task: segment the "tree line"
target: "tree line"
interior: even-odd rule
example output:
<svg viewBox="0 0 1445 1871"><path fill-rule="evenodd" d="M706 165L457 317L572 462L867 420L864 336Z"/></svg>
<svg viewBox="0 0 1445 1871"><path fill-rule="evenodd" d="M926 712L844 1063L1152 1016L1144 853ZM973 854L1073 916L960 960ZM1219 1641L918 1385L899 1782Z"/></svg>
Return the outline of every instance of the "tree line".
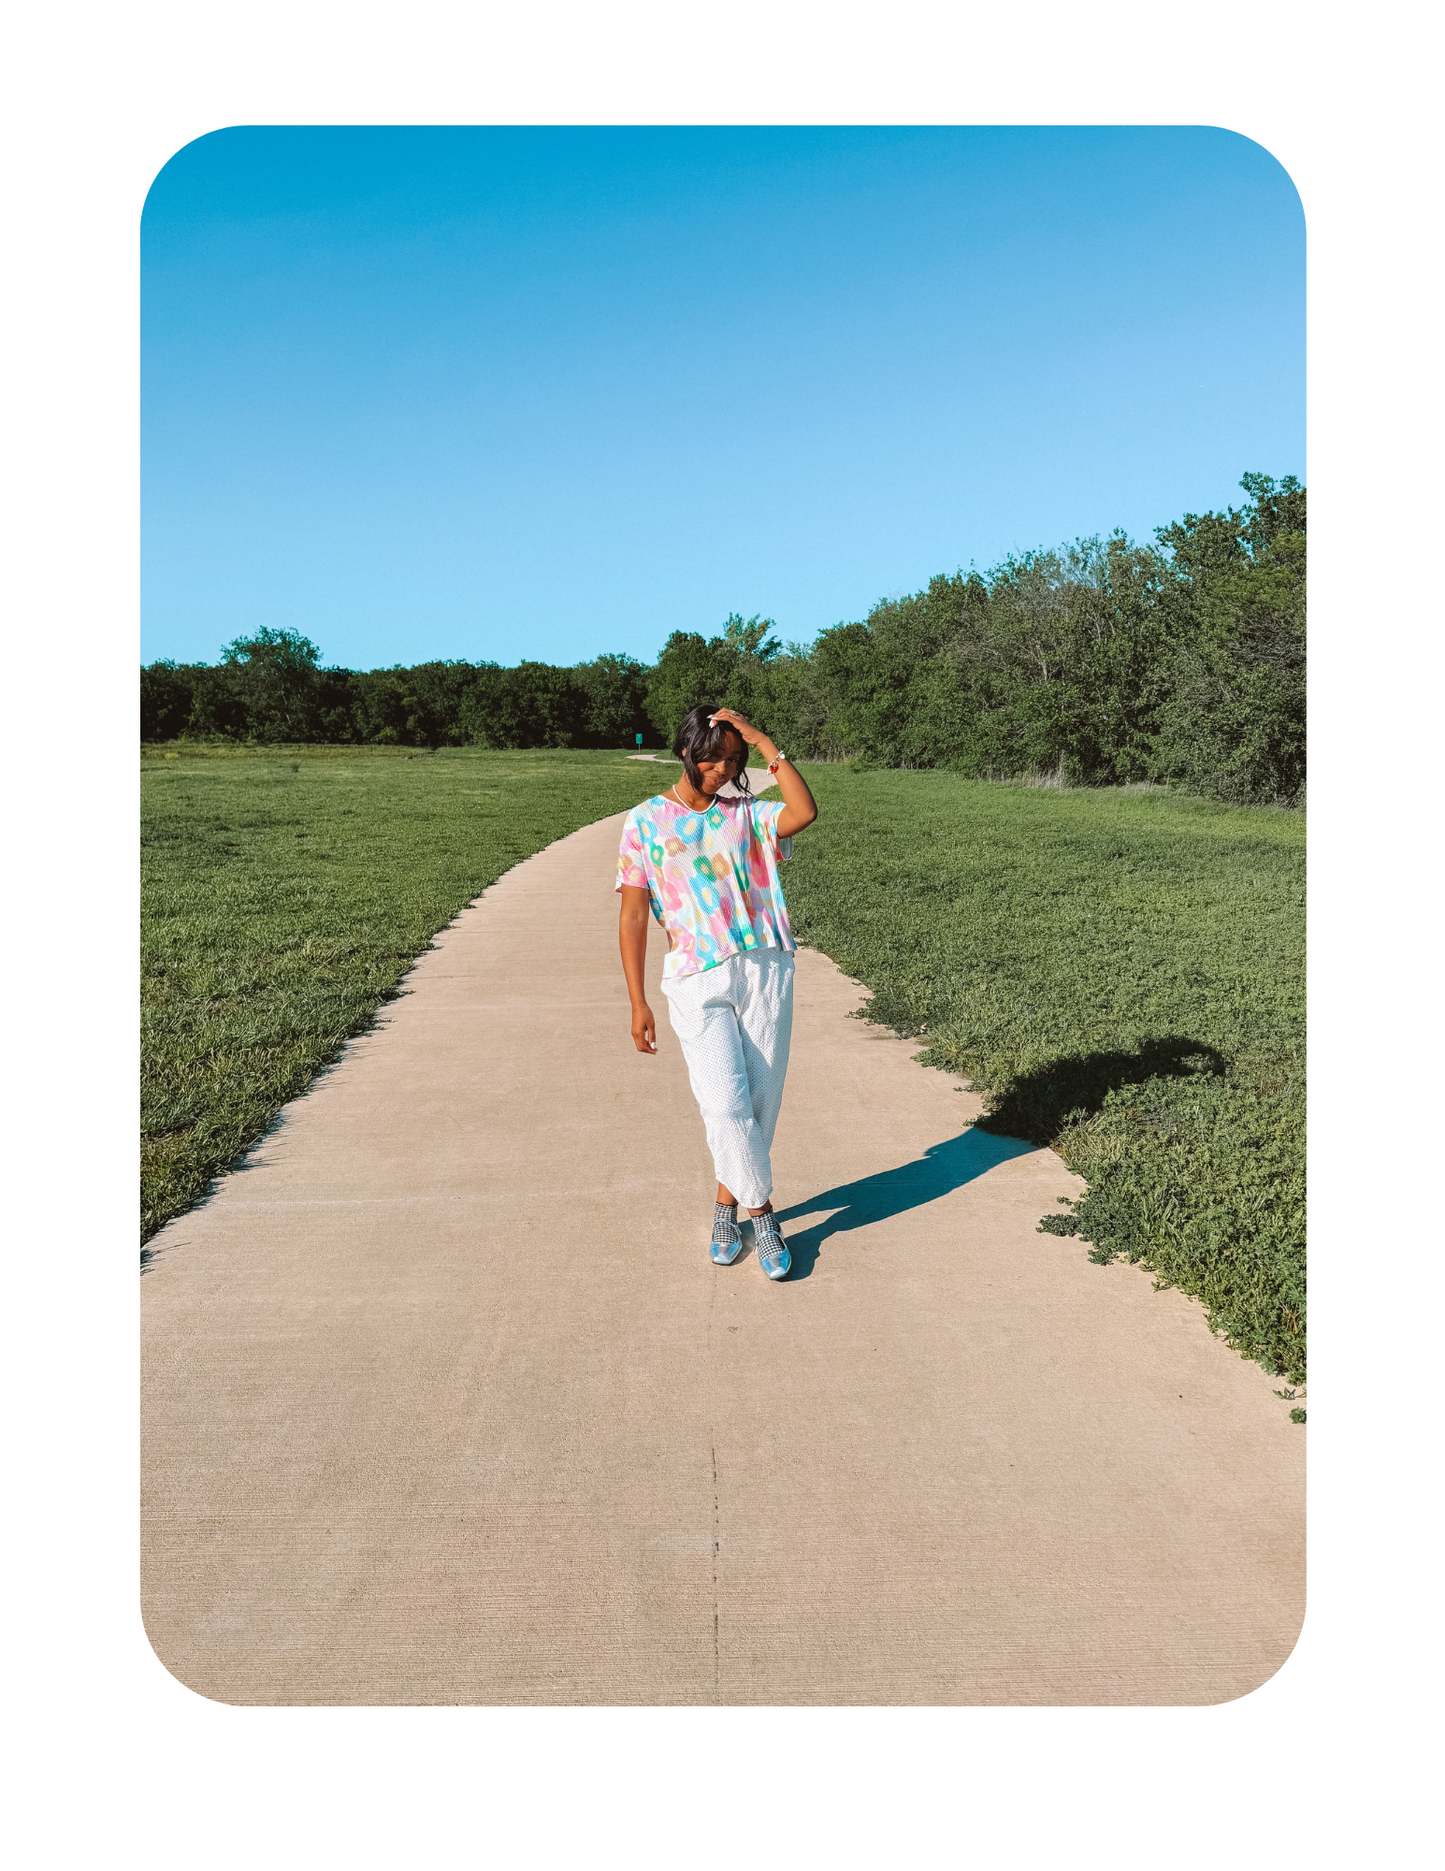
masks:
<svg viewBox="0 0 1445 1871"><path fill-rule="evenodd" d="M226 646L218 665L155 662L141 671L141 738L512 748L666 746L685 708L702 698L744 711L794 755L908 767L949 767L978 777L1054 773L1071 785L1161 781L1234 802L1297 803L1305 785L1305 490L1295 478L1245 474L1244 506L1181 518L1141 546L1119 533L1010 557L989 570L940 574L912 596L879 602L865 619L822 631L811 645L781 643L770 619L730 616L716 636L674 631L653 666L616 653L571 666L443 661L365 671L323 667L318 647L296 631L263 628Z"/></svg>

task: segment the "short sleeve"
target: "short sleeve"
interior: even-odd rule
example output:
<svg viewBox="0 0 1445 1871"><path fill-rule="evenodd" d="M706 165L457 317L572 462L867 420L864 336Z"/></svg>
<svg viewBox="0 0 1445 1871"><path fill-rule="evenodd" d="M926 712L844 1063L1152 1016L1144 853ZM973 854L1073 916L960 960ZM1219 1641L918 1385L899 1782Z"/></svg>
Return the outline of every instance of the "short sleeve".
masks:
<svg viewBox="0 0 1445 1871"><path fill-rule="evenodd" d="M768 800L758 799L753 804L754 824L760 838L772 845L780 860L789 860L792 854L792 841L791 837L779 838L777 830L778 822L786 808L782 800Z"/></svg>
<svg viewBox="0 0 1445 1871"><path fill-rule="evenodd" d="M649 889L649 882L643 860L643 847L639 828L635 819L630 815L624 825L618 858L615 891L619 892L625 887Z"/></svg>

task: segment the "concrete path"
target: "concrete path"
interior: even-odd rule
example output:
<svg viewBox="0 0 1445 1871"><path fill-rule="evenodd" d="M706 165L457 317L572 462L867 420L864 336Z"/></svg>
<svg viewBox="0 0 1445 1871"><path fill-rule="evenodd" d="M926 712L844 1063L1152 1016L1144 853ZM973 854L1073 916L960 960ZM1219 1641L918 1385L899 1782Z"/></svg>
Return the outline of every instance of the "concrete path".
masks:
<svg viewBox="0 0 1445 1871"><path fill-rule="evenodd" d="M729 1270L710 1266L711 1165L661 998L660 1056L634 1054L616 949L615 818L578 832L513 870L440 936L376 1031L356 1042L208 1204L165 1229L143 1282L144 1614L158 1656L198 1693L236 1704L1112 1704L1220 1702L1264 1683L1289 1653L1303 1617L1303 1440L1264 1374L1209 1337L1197 1307L1130 1267L1092 1267L1078 1243L1036 1233L1036 1220L1077 1184L1053 1154L966 1129L978 1102L888 1034L846 1017L866 996L818 953L799 954L793 1063L774 1157L796 1274L773 1286L748 1253Z"/></svg>

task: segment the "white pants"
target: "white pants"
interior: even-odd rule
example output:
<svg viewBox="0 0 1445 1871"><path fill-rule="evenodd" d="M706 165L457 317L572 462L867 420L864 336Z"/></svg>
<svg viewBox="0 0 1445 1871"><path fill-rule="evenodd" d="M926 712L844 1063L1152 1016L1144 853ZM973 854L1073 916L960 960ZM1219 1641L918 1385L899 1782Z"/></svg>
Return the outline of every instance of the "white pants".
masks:
<svg viewBox="0 0 1445 1871"><path fill-rule="evenodd" d="M702 1114L718 1180L747 1208L761 1208L770 1198L772 1187L770 1149L780 1108L788 1060L792 1017L793 955L771 947L736 956L700 974L664 979L661 987L668 1001L671 1026L682 1047L692 1089Z"/></svg>

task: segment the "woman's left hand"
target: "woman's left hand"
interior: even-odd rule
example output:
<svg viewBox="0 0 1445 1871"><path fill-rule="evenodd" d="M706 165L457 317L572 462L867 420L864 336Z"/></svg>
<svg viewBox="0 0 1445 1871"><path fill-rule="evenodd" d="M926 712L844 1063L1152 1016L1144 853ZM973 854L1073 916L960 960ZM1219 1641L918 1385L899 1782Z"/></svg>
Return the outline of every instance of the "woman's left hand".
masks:
<svg viewBox="0 0 1445 1871"><path fill-rule="evenodd" d="M732 726L749 746L757 746L766 738L761 731L748 722L736 711L725 708L717 710L711 718L714 723L720 722Z"/></svg>

